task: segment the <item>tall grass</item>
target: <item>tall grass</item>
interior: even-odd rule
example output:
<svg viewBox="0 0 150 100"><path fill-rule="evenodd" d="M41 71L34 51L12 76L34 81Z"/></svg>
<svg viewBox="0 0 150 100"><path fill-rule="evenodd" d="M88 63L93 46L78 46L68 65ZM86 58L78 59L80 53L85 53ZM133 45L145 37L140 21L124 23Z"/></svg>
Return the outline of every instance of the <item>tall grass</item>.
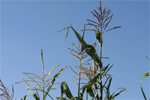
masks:
<svg viewBox="0 0 150 100"><path fill-rule="evenodd" d="M147 100L146 96L141 83L142 79L146 77L150 76L150 72L148 72L144 74L143 75L140 80L140 85L143 96L145 100ZM146 55L146 57L150 62L150 60ZM150 98L148 99L150 100Z"/></svg>
<svg viewBox="0 0 150 100"><path fill-rule="evenodd" d="M41 50L42 69L42 75L35 73L24 72L22 73L28 77L28 80L24 80L24 79L22 80L24 81L16 82L16 84L24 82L25 83L27 87L29 92L28 91L27 95L26 95L21 99L25 100L29 93L30 94L37 100L40 100L39 91L43 93L42 95L42 99L45 100L46 100L46 98L48 95L50 99L51 98L53 100L54 100L50 94L49 95L50 90L54 89L56 89L51 87L55 84L57 83L54 83L56 79L57 77L58 79L58 75L60 75L67 67L67 66L64 68L63 68L57 73L52 77L50 79L49 77L54 70L60 66L60 64L56 66L57 65L54 65L51 71L50 70L48 74L46 74L46 70L44 70L44 66L43 53L42 49ZM30 87L27 82L32 82L36 84L33 88L30 88ZM33 91L37 92L33 94L32 91Z"/></svg>

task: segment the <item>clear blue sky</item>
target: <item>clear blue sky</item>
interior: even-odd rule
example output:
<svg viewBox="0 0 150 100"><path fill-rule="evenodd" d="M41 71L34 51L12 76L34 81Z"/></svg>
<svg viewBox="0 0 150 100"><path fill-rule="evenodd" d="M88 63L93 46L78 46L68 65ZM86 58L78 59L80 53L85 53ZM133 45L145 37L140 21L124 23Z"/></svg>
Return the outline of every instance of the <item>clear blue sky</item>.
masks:
<svg viewBox="0 0 150 100"><path fill-rule="evenodd" d="M51 76L52 76L62 68L68 65L72 66L76 71L79 71L73 67L79 65L79 61L75 57L71 56L70 52L67 48L71 47L71 43L73 42L77 45L77 39L71 29L69 32L68 38L64 43L66 31L61 32L56 34L55 32L65 27L69 26L69 22L71 22L73 26L81 35L84 23L87 23L86 19L96 20L90 12L94 9L99 6L99 0L92 1L88 0L88 1L46 1L32 1L28 0L20 1L22 0L14 1L16 0L8 1L2 0L1 5L1 63L0 76L4 84L11 90L12 83L14 86L15 91L14 94L14 99L18 100L28 93L25 83L15 84L15 82L22 81L22 77L27 80L27 77L21 73L24 72L33 72L37 73L42 74L42 65L40 53L40 50L42 47L44 55L45 69L49 72L54 65L61 63L61 66L58 67ZM111 86L111 93L115 91L118 87L123 87L128 89L129 93L125 92L118 96L118 100L140 100L144 99L141 92L140 87L140 79L144 73L149 72L149 62L145 56L150 57L149 52L149 12L149 6L150 2L148 0L142 1L131 1L108 1L102 0L102 7L106 6L107 10L109 7L114 15L108 27L108 29L115 26L122 26L121 28L113 30L103 34L104 41L103 44L103 53L102 55L110 58L107 60L103 60L104 65L110 64L114 64L113 68L111 69L109 73L112 73L113 78ZM71 78L75 74L68 68L58 77L57 82L67 81L72 92L74 96L77 96L77 82L72 82ZM142 79L142 84L148 99L150 97L149 94L150 87L149 86L149 78ZM94 43L94 34L85 34L85 40L90 43ZM54 98L60 96L60 89L53 91L55 90L49 92ZM27 99L34 100L30 95ZM54 86L59 88L59 84Z"/></svg>

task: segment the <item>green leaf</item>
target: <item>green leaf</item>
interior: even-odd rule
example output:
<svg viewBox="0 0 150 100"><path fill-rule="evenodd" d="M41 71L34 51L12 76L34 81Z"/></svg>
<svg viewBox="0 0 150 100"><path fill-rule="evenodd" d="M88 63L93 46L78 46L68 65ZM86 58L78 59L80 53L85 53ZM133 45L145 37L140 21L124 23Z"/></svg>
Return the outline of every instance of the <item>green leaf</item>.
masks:
<svg viewBox="0 0 150 100"><path fill-rule="evenodd" d="M78 75L78 73L76 72L69 66L72 71L76 74Z"/></svg>
<svg viewBox="0 0 150 100"><path fill-rule="evenodd" d="M143 75L140 80L140 81L144 78L148 76L150 76L150 72L148 72L144 74Z"/></svg>
<svg viewBox="0 0 150 100"><path fill-rule="evenodd" d="M69 29L69 27L68 27L66 35L66 37L65 42L66 40L68 35Z"/></svg>
<svg viewBox="0 0 150 100"><path fill-rule="evenodd" d="M99 74L98 74L91 80L87 83L88 84L83 85L81 89L87 88L96 83L97 81L97 80L101 74L100 72Z"/></svg>
<svg viewBox="0 0 150 100"><path fill-rule="evenodd" d="M103 71L101 71L101 72L97 74L94 78L89 81L88 83L81 87L81 96L82 98L85 90L86 89L87 89L91 87L91 85L95 84L100 76L102 75ZM92 95L92 92L90 91L88 91L86 92Z"/></svg>
<svg viewBox="0 0 150 100"><path fill-rule="evenodd" d="M108 92L111 84L112 78L111 76L107 87L107 90Z"/></svg>
<svg viewBox="0 0 150 100"><path fill-rule="evenodd" d="M27 95L26 95L22 98L20 99L22 100L26 100Z"/></svg>
<svg viewBox="0 0 150 100"><path fill-rule="evenodd" d="M69 29L69 27L67 27L61 30L56 32L57 33L62 31L66 29L67 29L66 37L65 42L66 40L68 35Z"/></svg>
<svg viewBox="0 0 150 100"><path fill-rule="evenodd" d="M99 64L99 66L102 66L101 60L100 60L98 55L95 49L92 45L87 45L86 48L86 53L91 56L91 58Z"/></svg>
<svg viewBox="0 0 150 100"><path fill-rule="evenodd" d="M142 84L140 83L141 90L143 95L144 99L147 100L146 96L142 87Z"/></svg>
<svg viewBox="0 0 150 100"><path fill-rule="evenodd" d="M50 86L48 88L43 98L44 100L48 94L48 93L50 90L56 79L58 75L62 73L67 67L67 65L64 69L62 68L58 73L54 75Z"/></svg>
<svg viewBox="0 0 150 100"><path fill-rule="evenodd" d="M102 46L103 39L102 34L99 30L100 29L97 29L96 36L96 38L101 46Z"/></svg>
<svg viewBox="0 0 150 100"><path fill-rule="evenodd" d="M66 82L61 82L61 93L62 95L64 93L69 99L73 97L73 96ZM63 95L60 96L62 97Z"/></svg>
<svg viewBox="0 0 150 100"><path fill-rule="evenodd" d="M107 69L105 73L103 74L107 74L107 72L111 69L114 64L112 65L108 68L109 69L105 68ZM107 67L111 64L109 64L105 67Z"/></svg>
<svg viewBox="0 0 150 100"><path fill-rule="evenodd" d="M112 99L113 99L121 93L126 90L128 92L124 87L123 89L119 91L119 92L114 95L115 91L110 97ZM119 87L118 89L120 89Z"/></svg>
<svg viewBox="0 0 150 100"><path fill-rule="evenodd" d="M87 92L90 96L94 98L93 88L92 90L91 86L87 88Z"/></svg>
<svg viewBox="0 0 150 100"><path fill-rule="evenodd" d="M77 37L79 41L82 45L82 52L87 46L87 45L85 41L83 40L82 42L82 38L78 32L71 26L72 29Z"/></svg>
<svg viewBox="0 0 150 100"><path fill-rule="evenodd" d="M79 41L82 45L82 52L85 48L87 53L87 54L91 56L95 62L96 61L100 66L102 64L100 59L95 49L92 45L87 45L87 44L84 40L83 38L82 40L82 38L78 32L71 26L73 25L70 26L65 28L59 31L57 32L59 32L68 28L71 28L74 32ZM66 35L67 37L68 34L68 30ZM88 49L88 50L87 51L87 49Z"/></svg>
<svg viewBox="0 0 150 100"><path fill-rule="evenodd" d="M33 97L36 99L34 100L40 100L35 93L34 95L33 93Z"/></svg>
<svg viewBox="0 0 150 100"><path fill-rule="evenodd" d="M60 97L56 97L57 100L68 100L66 98Z"/></svg>
<svg viewBox="0 0 150 100"><path fill-rule="evenodd" d="M67 27L63 29L56 32L57 33L62 31L70 27Z"/></svg>
<svg viewBox="0 0 150 100"><path fill-rule="evenodd" d="M103 86L104 87L109 79L111 78L111 75L109 75L109 78L108 76Z"/></svg>
<svg viewBox="0 0 150 100"><path fill-rule="evenodd" d="M143 96L145 100L147 100L146 96L142 87L141 80L142 82L142 79L148 76L150 76L150 72L148 72L144 74L143 75L140 80L140 85Z"/></svg>

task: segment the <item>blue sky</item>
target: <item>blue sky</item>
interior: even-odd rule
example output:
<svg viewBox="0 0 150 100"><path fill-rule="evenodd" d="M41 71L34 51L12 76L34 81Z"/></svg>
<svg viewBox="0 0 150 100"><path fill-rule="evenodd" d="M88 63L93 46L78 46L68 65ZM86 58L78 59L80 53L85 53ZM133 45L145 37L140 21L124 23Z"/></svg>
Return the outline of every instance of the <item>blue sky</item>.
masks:
<svg viewBox="0 0 150 100"><path fill-rule="evenodd" d="M64 43L66 32L67 31L63 31L59 33L54 33L59 30L69 26L69 21L77 31L82 34L83 25L87 23L86 19L96 20L90 12L95 9L99 6L99 0L91 1L47 1L18 1L6 1L2 0L1 3L1 63L0 76L4 84L11 90L12 83L14 86L15 91L14 94L14 99L18 100L28 93L26 85L24 83L16 84L14 83L17 82L22 81L22 77L27 80L27 77L21 73L24 72L33 72L37 73L42 74L42 64L40 54L41 47L43 49L44 57L45 69L48 73L54 65L61 63L61 64L54 72L50 77L56 74L59 70L67 65L71 66L77 71L79 70L73 67L79 65L79 61L75 57L71 56L70 51L67 49L71 47L71 43L73 42L77 44L77 39L74 33L70 30L67 40ZM149 4L150 4L148 0L142 1L108 1L102 0L102 7L106 6L107 10L109 7L111 10L111 14L115 13L107 29L117 26L122 26L122 27L108 32L103 34L103 56L110 58L108 59L102 59L105 66L109 63L114 65L109 73L112 73L113 78L111 86L111 93L115 91L118 87L123 87L128 89L129 93L125 92L118 96L118 100L140 100L144 99L141 92L140 87L140 79L144 73L149 72L149 62L146 58L146 56L150 57L149 52L149 21ZM74 96L77 96L77 82L72 82L71 78L75 74L68 68L58 77L57 82L67 81L71 90ZM148 99L150 90L149 83L149 78L142 79L142 84ZM90 44L94 42L94 34L88 32L85 36L85 41L89 42ZM59 88L55 90L49 92L54 98L60 96L60 92L59 85L54 86ZM27 99L33 99L30 95ZM96 49L99 51L99 48Z"/></svg>

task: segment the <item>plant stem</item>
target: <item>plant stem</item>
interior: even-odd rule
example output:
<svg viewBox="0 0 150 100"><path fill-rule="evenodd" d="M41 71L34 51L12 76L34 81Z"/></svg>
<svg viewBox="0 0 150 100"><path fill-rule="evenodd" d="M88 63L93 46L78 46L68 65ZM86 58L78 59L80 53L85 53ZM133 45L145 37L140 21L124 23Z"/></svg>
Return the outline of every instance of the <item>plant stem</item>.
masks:
<svg viewBox="0 0 150 100"><path fill-rule="evenodd" d="M43 56L43 52L41 48L41 54L42 64L42 68L43 80L42 79L43 85L43 98L44 96L44 65Z"/></svg>
<svg viewBox="0 0 150 100"><path fill-rule="evenodd" d="M81 50L81 52L79 53L81 53L80 66L79 79L78 92L78 98L80 94L80 84L81 72L82 59L83 52L82 49L84 36L85 27L85 23L84 25L82 37Z"/></svg>
<svg viewBox="0 0 150 100"><path fill-rule="evenodd" d="M102 81L102 74L100 77L100 100L104 99L103 98L103 94ZM102 58L101 60L102 56L102 42L100 45L100 58L102 64ZM102 28L101 26L101 30L100 41L101 39L102 32ZM102 70L102 66L100 66L100 72Z"/></svg>

